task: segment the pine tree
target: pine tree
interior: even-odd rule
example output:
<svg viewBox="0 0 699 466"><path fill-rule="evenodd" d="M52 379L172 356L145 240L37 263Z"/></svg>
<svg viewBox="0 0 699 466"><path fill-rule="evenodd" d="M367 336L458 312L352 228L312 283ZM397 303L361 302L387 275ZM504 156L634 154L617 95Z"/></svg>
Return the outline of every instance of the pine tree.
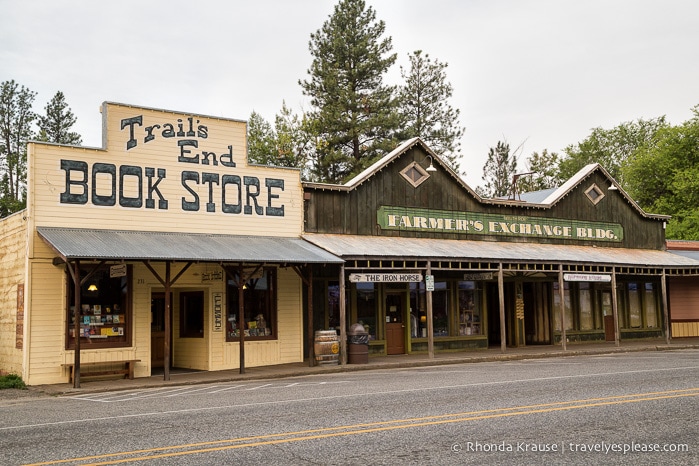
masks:
<svg viewBox="0 0 699 466"><path fill-rule="evenodd" d="M375 11L362 0L340 0L330 17L317 32L311 35L309 47L313 60L308 72L310 80L299 81L305 95L310 96L312 109L309 113L309 128L317 138L311 163L312 176L317 181L340 182L358 173L396 145L394 135L400 124L394 87L383 85L383 76L395 62L397 56L391 53L392 47L391 37L383 38L385 27L384 21L377 21Z"/></svg>
<svg viewBox="0 0 699 466"><path fill-rule="evenodd" d="M26 203L26 168L27 163L26 142L34 136L32 125L37 115L31 110L36 94L23 86L19 86L15 81L4 81L0 86L0 171L2 175L2 200L3 210L10 213L23 209Z"/></svg>
<svg viewBox="0 0 699 466"><path fill-rule="evenodd" d="M45 115L38 117L39 134L38 140L60 144L77 145L83 144L81 137L78 133L70 131L77 119L66 102L64 94L59 90L45 107Z"/></svg>
<svg viewBox="0 0 699 466"><path fill-rule="evenodd" d="M510 155L510 145L499 140L495 148L490 147L488 158L483 170L483 174L482 178L485 182L485 187L477 187L476 191L483 197L502 197L507 196L510 192L512 178L517 169L517 159L516 155Z"/></svg>
<svg viewBox="0 0 699 466"><path fill-rule="evenodd" d="M448 65L437 60L432 61L428 54L423 55L420 49L409 55L410 67L407 71L401 66L401 74L405 82L399 91L400 111L403 117L405 126L402 135L404 139L419 137L438 155L452 167L455 171L459 171L459 163L461 143L460 139L464 133L464 128L459 125L459 110L452 107L448 102L453 93L452 85L447 81L445 70Z"/></svg>

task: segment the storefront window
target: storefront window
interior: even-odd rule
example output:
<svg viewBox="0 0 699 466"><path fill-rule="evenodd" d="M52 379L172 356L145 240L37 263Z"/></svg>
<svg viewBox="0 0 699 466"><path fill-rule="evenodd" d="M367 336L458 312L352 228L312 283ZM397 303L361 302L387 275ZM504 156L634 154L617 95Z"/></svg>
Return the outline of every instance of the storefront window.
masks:
<svg viewBox="0 0 699 466"><path fill-rule="evenodd" d="M328 284L328 295L327 312L329 324L329 329L338 329L340 326L340 311L339 307L340 295L339 281L330 281Z"/></svg>
<svg viewBox="0 0 699 466"><path fill-rule="evenodd" d="M578 298L580 315L580 330L592 330L595 328L594 323L593 308L591 296L592 296L590 283L586 282L582 282L578 284L579 292L579 300Z"/></svg>
<svg viewBox="0 0 699 466"><path fill-rule="evenodd" d="M411 338L427 338L427 309L424 283L410 283L410 330Z"/></svg>
<svg viewBox="0 0 699 466"><path fill-rule="evenodd" d="M358 323L363 324L369 335L369 340L375 340L376 338L377 325L376 306L376 292L374 283L368 283L362 282L356 284L356 299L357 319Z"/></svg>
<svg viewBox="0 0 699 466"><path fill-rule="evenodd" d="M627 286L628 291L629 317L629 324L631 328L639 328L642 326L641 315L641 296L640 296L637 283L628 283Z"/></svg>
<svg viewBox="0 0 699 466"><path fill-rule="evenodd" d="M244 321L241 325L238 320L239 312L239 291L236 280L228 279L226 288L227 300L227 341L237 341L240 336L240 331L243 330L245 338L258 339L273 339L277 337L277 301L276 290L277 286L276 269L271 268L259 271L245 283L243 292L244 300Z"/></svg>
<svg viewBox="0 0 699 466"><path fill-rule="evenodd" d="M459 281L458 286L459 318L459 329L458 331L460 336L471 335L482 335L481 314L480 305L475 281Z"/></svg>
<svg viewBox="0 0 699 466"><path fill-rule="evenodd" d="M566 330L572 330L574 327L573 311L571 303L569 282L564 282L564 306ZM558 282L553 282L553 301L554 327L556 331L561 331L561 313L560 290Z"/></svg>
<svg viewBox="0 0 699 466"><path fill-rule="evenodd" d="M450 334L449 303L448 296L449 289L448 282L435 282L435 289L432 294L433 314L433 332L435 337L451 335Z"/></svg>
<svg viewBox="0 0 699 466"><path fill-rule="evenodd" d="M100 269L88 277L88 271L81 271L80 276L82 281L80 301L81 305L77 314L79 321L79 336L81 340L81 348L114 347L131 346L131 326L130 287L131 268L129 265L126 276L111 277L109 268ZM75 348L75 337L74 286L71 278L67 275L68 302L67 321L67 349Z"/></svg>
<svg viewBox="0 0 699 466"><path fill-rule="evenodd" d="M653 328L658 327L658 320L657 316L658 314L656 297L655 288L653 283L645 283L644 306L645 319L646 327Z"/></svg>

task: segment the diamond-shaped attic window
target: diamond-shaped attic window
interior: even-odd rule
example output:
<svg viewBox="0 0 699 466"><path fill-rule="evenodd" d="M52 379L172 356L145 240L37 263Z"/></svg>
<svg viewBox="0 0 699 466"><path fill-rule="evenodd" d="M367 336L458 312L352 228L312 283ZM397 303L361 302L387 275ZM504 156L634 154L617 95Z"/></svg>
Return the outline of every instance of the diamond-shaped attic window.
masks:
<svg viewBox="0 0 699 466"><path fill-rule="evenodd" d="M585 193L590 201L595 205L600 202L605 195L597 185L593 183L585 192Z"/></svg>
<svg viewBox="0 0 699 466"><path fill-rule="evenodd" d="M418 187L418 186L429 178L429 175L426 170L421 167L417 162L413 162L410 164L400 172L404 179L414 187Z"/></svg>

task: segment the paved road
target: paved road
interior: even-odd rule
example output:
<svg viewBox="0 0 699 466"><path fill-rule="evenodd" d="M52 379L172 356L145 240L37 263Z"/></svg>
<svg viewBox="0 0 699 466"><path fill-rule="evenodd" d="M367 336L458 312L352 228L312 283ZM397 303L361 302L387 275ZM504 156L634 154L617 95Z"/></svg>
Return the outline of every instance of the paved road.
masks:
<svg viewBox="0 0 699 466"><path fill-rule="evenodd" d="M175 464L483 464L699 464L699 349L666 352L634 353L329 374L293 378L86 394L66 397L34 397L0 401L0 464L117 464L124 463Z"/></svg>

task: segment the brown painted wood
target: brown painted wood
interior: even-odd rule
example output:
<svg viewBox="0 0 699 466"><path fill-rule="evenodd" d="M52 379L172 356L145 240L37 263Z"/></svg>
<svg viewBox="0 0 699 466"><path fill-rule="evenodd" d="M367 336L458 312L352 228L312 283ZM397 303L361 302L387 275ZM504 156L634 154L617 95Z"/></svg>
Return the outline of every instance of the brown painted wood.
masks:
<svg viewBox="0 0 699 466"><path fill-rule="evenodd" d="M387 355L405 354L405 346L404 323L386 323L386 344L387 342L386 351Z"/></svg>

